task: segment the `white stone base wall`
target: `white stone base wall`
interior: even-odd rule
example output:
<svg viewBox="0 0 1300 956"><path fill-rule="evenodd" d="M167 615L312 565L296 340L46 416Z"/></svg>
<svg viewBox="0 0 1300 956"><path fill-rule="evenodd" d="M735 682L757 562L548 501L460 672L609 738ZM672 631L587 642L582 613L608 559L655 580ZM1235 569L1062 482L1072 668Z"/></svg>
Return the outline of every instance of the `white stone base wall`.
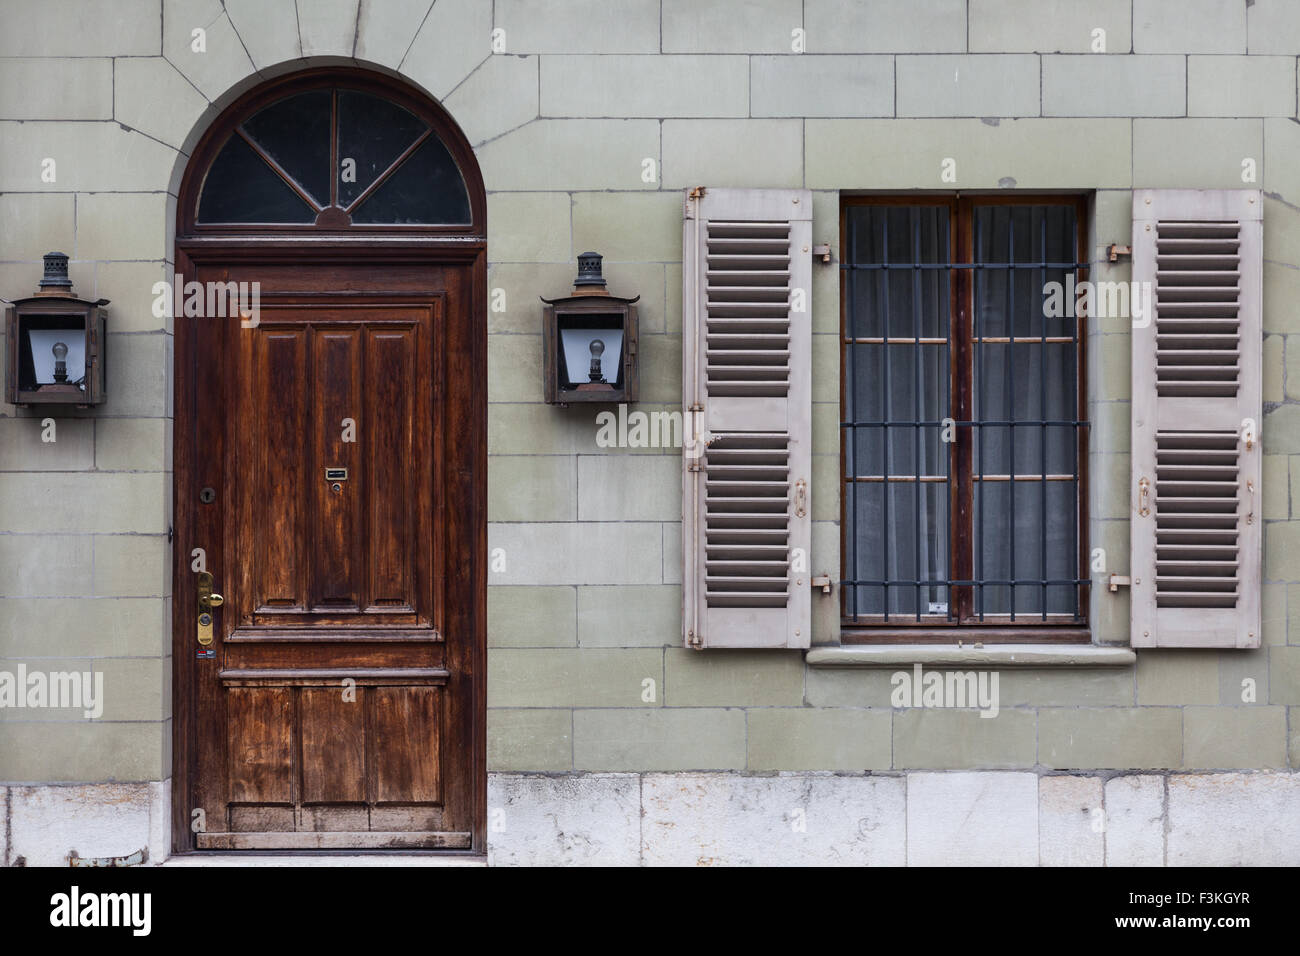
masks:
<svg viewBox="0 0 1300 956"><path fill-rule="evenodd" d="M1223 866L1300 865L1300 772L1050 774L983 771L880 774L785 773L768 776L721 773L491 774L489 778L489 865L820 865Z"/></svg>
<svg viewBox="0 0 1300 956"><path fill-rule="evenodd" d="M1219 866L1300 865L1300 772L1038 774L1031 772L980 771L883 774L785 773L765 776L730 773L489 774L488 861L492 865L824 865ZM129 856L147 848L149 865L165 861L170 849L170 781L158 783L0 787L0 857L7 866L67 866L72 854L85 859Z"/></svg>
<svg viewBox="0 0 1300 956"><path fill-rule="evenodd" d="M0 809L3 813L3 830L0 834L0 858L6 866L68 866L71 855L84 860L127 857L146 849L148 864L161 863L170 853L171 783L167 782L21 786L0 787Z"/></svg>

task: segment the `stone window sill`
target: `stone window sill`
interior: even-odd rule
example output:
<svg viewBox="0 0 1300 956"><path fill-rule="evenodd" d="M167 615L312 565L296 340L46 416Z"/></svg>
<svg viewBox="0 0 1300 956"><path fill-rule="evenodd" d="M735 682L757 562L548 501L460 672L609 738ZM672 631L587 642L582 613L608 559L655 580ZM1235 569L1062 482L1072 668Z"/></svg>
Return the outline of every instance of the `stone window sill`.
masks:
<svg viewBox="0 0 1300 956"><path fill-rule="evenodd" d="M1126 667L1135 664L1136 655L1130 647L1086 644L1009 644L978 647L966 646L905 644L901 645L862 645L813 647L806 655L807 665L815 667L893 667L914 665L969 667L1039 667L1062 666L1087 667Z"/></svg>

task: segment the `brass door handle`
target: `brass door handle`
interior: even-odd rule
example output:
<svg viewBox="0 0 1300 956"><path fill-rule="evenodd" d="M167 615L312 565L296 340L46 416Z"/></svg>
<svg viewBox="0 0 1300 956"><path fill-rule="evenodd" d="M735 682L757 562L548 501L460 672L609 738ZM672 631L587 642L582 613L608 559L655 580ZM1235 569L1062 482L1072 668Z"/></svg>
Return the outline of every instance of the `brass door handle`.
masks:
<svg viewBox="0 0 1300 956"><path fill-rule="evenodd" d="M197 639L199 644L204 647L210 646L213 642L213 617L211 610L222 605L225 601L222 595L212 590L213 579L211 572L199 572L197 582L197 602L198 606L197 633Z"/></svg>

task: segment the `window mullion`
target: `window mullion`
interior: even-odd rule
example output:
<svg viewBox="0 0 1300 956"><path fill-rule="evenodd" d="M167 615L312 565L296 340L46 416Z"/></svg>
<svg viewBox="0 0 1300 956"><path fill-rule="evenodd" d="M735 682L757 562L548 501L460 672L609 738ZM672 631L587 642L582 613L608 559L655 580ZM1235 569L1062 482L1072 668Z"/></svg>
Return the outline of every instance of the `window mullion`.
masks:
<svg viewBox="0 0 1300 956"><path fill-rule="evenodd" d="M950 455L950 479L954 504L951 510L951 580L970 582L973 578L972 532L973 510L972 468L974 428L956 427ZM973 271L967 268L953 269L954 293L949 317L952 351L950 391L954 417L959 422L972 422L974 403L972 376ZM966 199L957 199L954 205L950 263L962 264L972 262L971 221L971 202ZM957 620L965 624L972 618L972 587L968 584L952 585Z"/></svg>

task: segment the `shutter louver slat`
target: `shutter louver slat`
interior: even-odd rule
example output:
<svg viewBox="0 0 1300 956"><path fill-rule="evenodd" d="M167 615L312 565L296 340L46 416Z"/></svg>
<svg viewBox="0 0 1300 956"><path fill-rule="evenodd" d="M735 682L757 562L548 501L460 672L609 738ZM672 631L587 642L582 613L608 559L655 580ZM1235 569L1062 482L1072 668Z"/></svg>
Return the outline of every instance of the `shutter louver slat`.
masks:
<svg viewBox="0 0 1300 956"><path fill-rule="evenodd" d="M794 312L796 289L806 302L809 284L810 194L801 190L698 190L687 200L684 238L683 386L689 438L701 437L701 445L684 455L684 629L688 647L808 647L810 607L805 573L793 570L797 548L806 556L809 533L806 504L811 416L810 341L807 315ZM805 504L795 502L801 487Z"/></svg>
<svg viewBox="0 0 1300 956"><path fill-rule="evenodd" d="M1148 191L1134 193L1133 280L1152 286L1152 317L1133 328L1133 373L1132 644L1136 647L1252 647L1260 644L1260 448L1256 434L1261 416L1262 312L1261 194L1253 191Z"/></svg>

